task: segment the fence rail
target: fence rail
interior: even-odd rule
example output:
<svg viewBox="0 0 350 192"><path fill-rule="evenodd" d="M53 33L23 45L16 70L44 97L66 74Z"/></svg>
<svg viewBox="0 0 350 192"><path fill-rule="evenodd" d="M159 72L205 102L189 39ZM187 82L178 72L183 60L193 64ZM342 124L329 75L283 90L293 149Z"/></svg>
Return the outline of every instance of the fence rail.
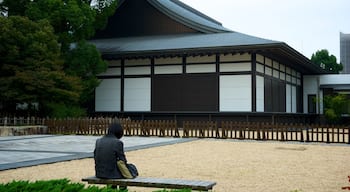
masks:
<svg viewBox="0 0 350 192"><path fill-rule="evenodd" d="M42 125L44 124L44 120L43 118L33 117L0 117L0 126L15 126L32 125Z"/></svg>
<svg viewBox="0 0 350 192"><path fill-rule="evenodd" d="M68 134L91 135L101 135L105 134L110 123L118 119L124 128L124 134L127 136L148 136L171 137L178 137L217 138L224 139L259 140L292 141L307 142L342 143L350 144L350 125L331 125L309 124L281 123L255 122L221 121L223 122L209 121L185 121L180 125L174 120L137 120L109 118L78 118L56 119L14 118L16 119L4 118L0 118L0 125L30 125L28 124L45 125L48 129L48 133L53 134Z"/></svg>

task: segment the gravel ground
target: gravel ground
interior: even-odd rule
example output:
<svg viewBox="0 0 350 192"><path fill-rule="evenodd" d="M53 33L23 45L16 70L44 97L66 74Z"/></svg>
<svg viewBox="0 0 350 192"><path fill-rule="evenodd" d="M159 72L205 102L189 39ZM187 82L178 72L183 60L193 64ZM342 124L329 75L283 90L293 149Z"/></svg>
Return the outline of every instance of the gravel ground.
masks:
<svg viewBox="0 0 350 192"><path fill-rule="evenodd" d="M274 142L246 142L227 140L204 139L191 142L152 148L128 152L126 154L129 162L133 163L138 167L140 175L146 177L176 178L217 181L217 185L213 187L215 192L228 192L235 191L240 192L255 191L278 192L288 192L296 190L307 192L322 192L345 191L340 188L350 185L347 178L350 173L350 145L307 144ZM92 158L70 161L16 169L0 171L0 182L5 183L14 180L42 180L67 178L74 182L80 182L81 178L94 175L94 162ZM138 188L130 187L128 191L151 191L156 189Z"/></svg>

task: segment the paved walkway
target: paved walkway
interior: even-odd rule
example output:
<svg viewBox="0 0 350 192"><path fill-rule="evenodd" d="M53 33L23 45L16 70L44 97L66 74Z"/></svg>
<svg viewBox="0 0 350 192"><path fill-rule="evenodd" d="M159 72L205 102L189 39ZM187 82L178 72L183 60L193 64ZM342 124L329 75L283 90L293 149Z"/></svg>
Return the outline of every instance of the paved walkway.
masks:
<svg viewBox="0 0 350 192"><path fill-rule="evenodd" d="M51 163L69 160L93 157L93 152L96 139L101 137L99 136L86 136L64 135L32 135L28 136L12 136L0 137L0 171L14 168L30 166L42 164ZM124 143L125 151L129 151L178 143L191 141L195 139L175 138L145 137L123 137L122 140Z"/></svg>

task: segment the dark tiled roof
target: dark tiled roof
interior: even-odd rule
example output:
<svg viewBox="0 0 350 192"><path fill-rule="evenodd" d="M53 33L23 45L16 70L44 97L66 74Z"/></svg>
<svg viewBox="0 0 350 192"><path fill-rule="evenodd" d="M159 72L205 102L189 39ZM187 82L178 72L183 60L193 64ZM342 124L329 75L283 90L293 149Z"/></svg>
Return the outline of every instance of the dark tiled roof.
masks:
<svg viewBox="0 0 350 192"><path fill-rule="evenodd" d="M196 10L178 0L148 0L148 2L166 15L175 20L191 28L193 28L201 32L206 33L227 32L231 32L231 30L223 27L221 23Z"/></svg>
<svg viewBox="0 0 350 192"><path fill-rule="evenodd" d="M96 39L91 41L106 58L137 57L141 57L154 56L158 57L188 54L194 55L199 54L226 53L240 53L253 51L280 60L285 61L287 65L292 66L305 74L328 73L318 66L313 64L309 59L294 49L283 42L265 39L233 31L223 27L221 23L190 7L178 0L144 0L149 2L154 7L161 12L174 20L200 32L201 33L187 33L172 35L146 36L130 37L106 39ZM127 0L121 0L119 6L120 6Z"/></svg>
<svg viewBox="0 0 350 192"><path fill-rule="evenodd" d="M185 25L200 32L205 33L209 33L228 32L233 31L224 27L223 27L221 23L191 7L185 4L178 0L144 0L148 2L158 10L176 21ZM127 0L120 0L119 3L118 8L122 6Z"/></svg>
<svg viewBox="0 0 350 192"><path fill-rule="evenodd" d="M274 41L260 38L240 33L234 32L229 32L225 33L199 34L188 34L172 35L156 36L134 37L123 38L109 39L100 39L90 41L100 50L102 54L126 54L139 53L137 54L156 52L164 52L176 50L182 51L198 49L214 49L227 48L239 46L247 46L282 43L283 42Z"/></svg>

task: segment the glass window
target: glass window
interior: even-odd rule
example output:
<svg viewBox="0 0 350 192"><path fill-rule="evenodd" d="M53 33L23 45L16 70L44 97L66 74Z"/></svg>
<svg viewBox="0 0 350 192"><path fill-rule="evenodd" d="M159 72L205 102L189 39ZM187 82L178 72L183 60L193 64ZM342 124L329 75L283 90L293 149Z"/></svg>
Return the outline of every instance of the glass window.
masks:
<svg viewBox="0 0 350 192"><path fill-rule="evenodd" d="M265 74L271 76L272 76L272 69L269 67L265 67Z"/></svg>
<svg viewBox="0 0 350 192"><path fill-rule="evenodd" d="M273 61L273 68L278 70L279 68L279 63L275 61Z"/></svg>
<svg viewBox="0 0 350 192"><path fill-rule="evenodd" d="M265 64L268 66L272 67L272 60L266 57L265 58Z"/></svg>
<svg viewBox="0 0 350 192"><path fill-rule="evenodd" d="M285 65L281 64L280 65L280 71L285 72Z"/></svg>

